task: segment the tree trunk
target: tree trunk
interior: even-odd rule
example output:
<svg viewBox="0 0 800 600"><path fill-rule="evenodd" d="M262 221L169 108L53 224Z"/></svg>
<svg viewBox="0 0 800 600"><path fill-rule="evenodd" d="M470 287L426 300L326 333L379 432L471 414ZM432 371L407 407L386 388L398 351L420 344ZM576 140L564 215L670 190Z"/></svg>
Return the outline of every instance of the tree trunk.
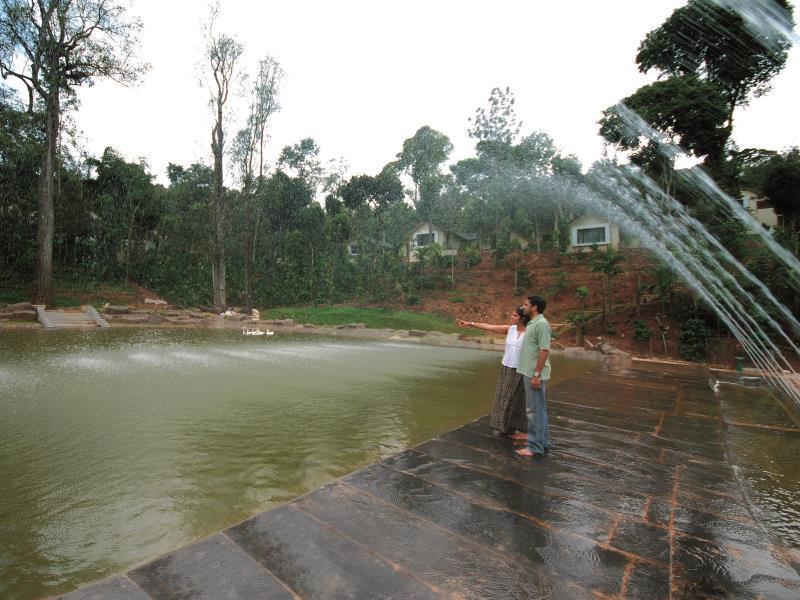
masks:
<svg viewBox="0 0 800 600"><path fill-rule="evenodd" d="M212 247L212 280L214 305L221 310L227 309L226 290L225 259L225 216L223 178L223 125L222 104L218 99L217 106L217 122L212 132L212 149L214 157L214 170L215 186L213 203L214 237Z"/></svg>
<svg viewBox="0 0 800 600"><path fill-rule="evenodd" d="M37 232L37 256L36 279L34 294L34 304L52 304L53 295L52 284L52 262L53 252L55 177L57 158L58 136L60 120L60 98L56 90L46 99L47 115L45 137L45 146L40 177L39 214Z"/></svg>
<svg viewBox="0 0 800 600"><path fill-rule="evenodd" d="M253 237L247 231L243 258L244 262L243 266L244 274L245 302L245 307L248 312L252 310L253 306L252 297L251 273L252 251L251 247L253 242Z"/></svg>
<svg viewBox="0 0 800 600"><path fill-rule="evenodd" d="M134 209L130 217L128 225L126 250L125 257L125 276L124 280L126 284L129 282L129 268L133 229L135 214L142 203L138 203Z"/></svg>

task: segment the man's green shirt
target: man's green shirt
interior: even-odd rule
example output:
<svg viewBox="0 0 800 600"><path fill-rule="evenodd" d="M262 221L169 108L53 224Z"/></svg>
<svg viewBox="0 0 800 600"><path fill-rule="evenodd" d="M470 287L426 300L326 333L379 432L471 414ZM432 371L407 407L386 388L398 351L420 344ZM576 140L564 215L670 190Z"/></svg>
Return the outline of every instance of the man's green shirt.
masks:
<svg viewBox="0 0 800 600"><path fill-rule="evenodd" d="M522 346L517 372L525 376L532 378L537 364L539 354L541 350L545 349L549 350L551 341L551 328L547 320L540 314L530 321L527 326ZM551 368L549 354L540 375L542 380L549 380Z"/></svg>

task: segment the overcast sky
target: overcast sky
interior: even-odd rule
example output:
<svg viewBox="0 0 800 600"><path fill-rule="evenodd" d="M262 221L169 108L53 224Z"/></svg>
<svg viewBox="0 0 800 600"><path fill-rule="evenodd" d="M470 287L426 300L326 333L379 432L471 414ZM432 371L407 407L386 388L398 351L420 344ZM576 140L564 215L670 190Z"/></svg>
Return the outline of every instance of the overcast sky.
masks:
<svg viewBox="0 0 800 600"><path fill-rule="evenodd" d="M323 160L343 158L350 164L350 174L375 174L401 150L403 141L425 124L446 134L455 146L451 162L473 154L474 142L467 137L468 120L479 106L485 106L492 87L511 87L524 134L536 130L548 132L563 152L576 154L587 168L603 151L596 124L602 110L653 79L637 72L634 54L645 34L685 2L678 0L574 0L570 2L523 1L407 0L401 3L370 0L308 0L280 1L222 0L219 30L234 36L244 45L243 68L254 74L259 59L268 54L279 60L286 74L280 93L281 111L272 117L269 159L273 162L282 148L308 136L317 140ZM77 120L90 153L97 155L111 145L130 161L143 157L163 183L167 164L210 163L210 135L212 122L207 93L199 85L203 49L201 25L208 15L208 5L196 0L131 0L129 13L142 19L144 26L139 56L153 66L138 86L126 88L106 81L80 91L81 107ZM774 80L772 93L736 112L734 138L741 147L783 148L800 144L800 53L795 46L784 71ZM244 103L234 99L230 104L233 120L230 138L245 116Z"/></svg>

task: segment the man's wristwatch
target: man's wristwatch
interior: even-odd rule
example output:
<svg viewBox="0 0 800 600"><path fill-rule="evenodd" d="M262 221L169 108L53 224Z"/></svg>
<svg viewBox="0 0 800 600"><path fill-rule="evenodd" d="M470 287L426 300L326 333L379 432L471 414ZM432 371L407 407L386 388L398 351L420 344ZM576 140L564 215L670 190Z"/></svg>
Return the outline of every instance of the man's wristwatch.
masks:
<svg viewBox="0 0 800 600"><path fill-rule="evenodd" d="M540 372L536 371L533 373L533 377L535 378L539 378L541 374Z"/></svg>

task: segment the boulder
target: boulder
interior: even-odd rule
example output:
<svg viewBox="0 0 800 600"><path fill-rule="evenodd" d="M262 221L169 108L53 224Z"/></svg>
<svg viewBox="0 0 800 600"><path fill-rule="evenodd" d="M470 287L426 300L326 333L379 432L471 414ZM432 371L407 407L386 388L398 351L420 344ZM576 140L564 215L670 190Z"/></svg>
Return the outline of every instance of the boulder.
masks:
<svg viewBox="0 0 800 600"><path fill-rule="evenodd" d="M130 307L126 305L120 305L114 306L110 305L103 308L103 313L112 315L123 314L128 314L130 311Z"/></svg>

